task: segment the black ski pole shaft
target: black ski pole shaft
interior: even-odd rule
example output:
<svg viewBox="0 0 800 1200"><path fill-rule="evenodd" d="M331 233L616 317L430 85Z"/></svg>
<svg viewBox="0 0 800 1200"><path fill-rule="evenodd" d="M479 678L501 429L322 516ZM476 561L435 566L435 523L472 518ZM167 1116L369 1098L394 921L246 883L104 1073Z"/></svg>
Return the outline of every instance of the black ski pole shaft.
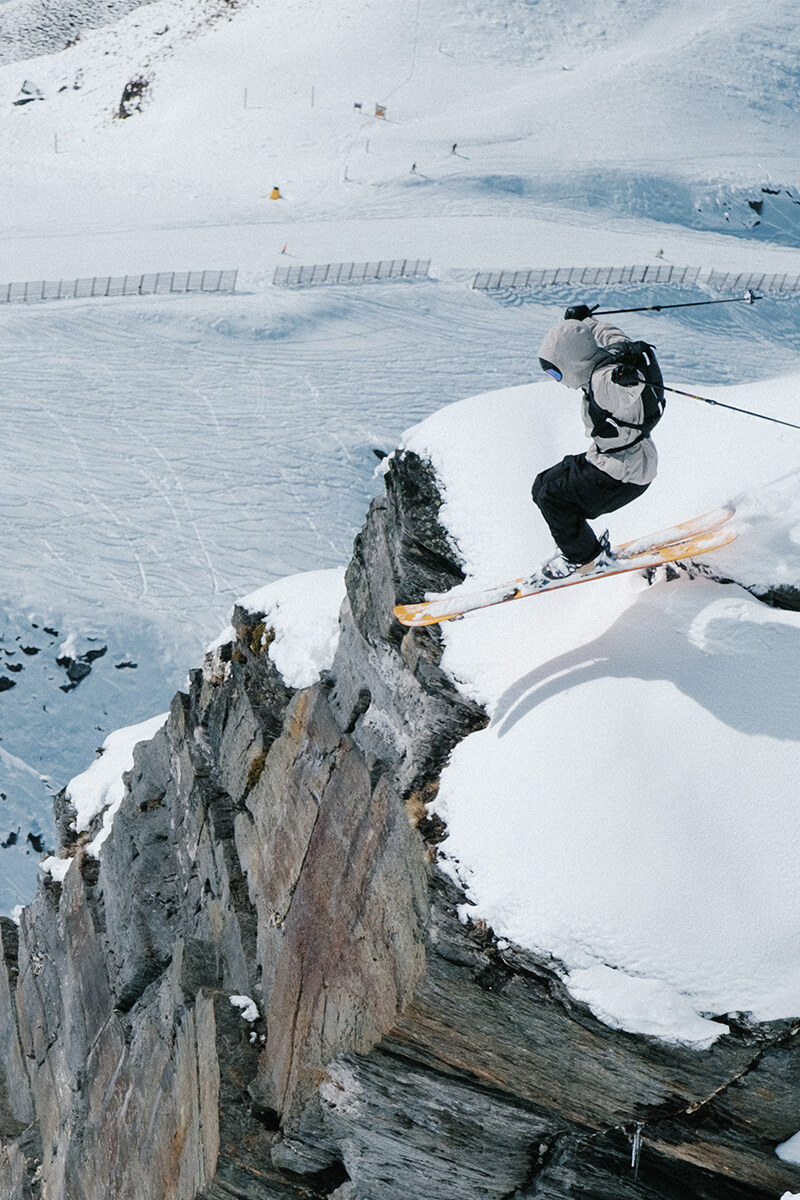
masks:
<svg viewBox="0 0 800 1200"><path fill-rule="evenodd" d="M634 308L611 310L592 309L592 316L607 315L652 311L659 312L666 309L746 302L751 304L763 297L749 292L743 297L727 299L645 306Z"/></svg>
<svg viewBox="0 0 800 1200"><path fill-rule="evenodd" d="M728 404L716 400L663 385L663 390L686 397L701 401L710 405L721 407L747 415L795 429L800 429L800 425Z"/></svg>

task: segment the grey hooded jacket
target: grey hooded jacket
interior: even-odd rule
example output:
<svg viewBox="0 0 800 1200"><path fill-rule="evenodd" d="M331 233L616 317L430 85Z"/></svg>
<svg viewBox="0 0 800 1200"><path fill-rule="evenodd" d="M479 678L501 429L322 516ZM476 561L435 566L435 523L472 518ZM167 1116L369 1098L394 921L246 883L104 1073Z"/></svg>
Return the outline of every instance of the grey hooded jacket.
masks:
<svg viewBox="0 0 800 1200"><path fill-rule="evenodd" d="M624 386L613 382L612 375L615 365L606 348L629 340L618 328L590 317L582 321L568 320L562 322L547 333L539 350L539 357L557 367L562 375L562 383L569 388L586 389L591 381L593 395L598 405L609 413L612 425L615 417L622 421L641 424L644 419L642 396L643 384ZM593 465L621 482L643 485L651 482L657 471L657 451L651 438L645 438L627 450L621 449L638 437L638 431L622 425L615 436L603 437L595 436L586 457ZM588 397L584 393L583 418L587 434L590 438L593 424L589 414Z"/></svg>

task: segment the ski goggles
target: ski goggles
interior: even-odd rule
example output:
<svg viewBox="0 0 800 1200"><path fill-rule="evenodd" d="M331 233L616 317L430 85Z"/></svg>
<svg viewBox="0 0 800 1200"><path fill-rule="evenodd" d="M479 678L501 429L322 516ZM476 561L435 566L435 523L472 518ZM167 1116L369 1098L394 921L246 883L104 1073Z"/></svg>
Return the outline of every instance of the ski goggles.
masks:
<svg viewBox="0 0 800 1200"><path fill-rule="evenodd" d="M562 381L562 372L553 364L540 358L539 360L542 370L551 376L555 381Z"/></svg>

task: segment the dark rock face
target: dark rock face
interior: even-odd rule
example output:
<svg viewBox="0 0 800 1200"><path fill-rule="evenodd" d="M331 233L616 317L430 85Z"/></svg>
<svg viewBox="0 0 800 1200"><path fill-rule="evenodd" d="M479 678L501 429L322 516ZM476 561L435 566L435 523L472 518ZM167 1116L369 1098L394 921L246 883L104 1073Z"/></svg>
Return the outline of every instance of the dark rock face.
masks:
<svg viewBox="0 0 800 1200"><path fill-rule="evenodd" d="M439 501L431 468L407 454L391 461L385 496L375 501L353 553L337 657L327 677L302 692L288 688L269 658L270 633L259 616L235 611L235 640L209 656L174 702L166 728L137 750L126 796L98 862L73 833L65 851L75 859L61 884L47 877L19 926L0 921L0 1200L316 1200L454 1200L562 1200L757 1200L800 1189L800 1169L779 1161L773 1147L800 1129L799 1021L756 1027L728 1018L733 1031L703 1053L607 1029L565 991L553 964L497 940L485 925L458 920L462 895L436 867L436 846L444 831L426 808L451 748L487 718L442 676L437 630L402 630L391 619L391 606L458 581L459 563L437 520ZM251 997L259 1012L247 1012L230 997ZM632 1139L642 1140L632 1169Z"/></svg>

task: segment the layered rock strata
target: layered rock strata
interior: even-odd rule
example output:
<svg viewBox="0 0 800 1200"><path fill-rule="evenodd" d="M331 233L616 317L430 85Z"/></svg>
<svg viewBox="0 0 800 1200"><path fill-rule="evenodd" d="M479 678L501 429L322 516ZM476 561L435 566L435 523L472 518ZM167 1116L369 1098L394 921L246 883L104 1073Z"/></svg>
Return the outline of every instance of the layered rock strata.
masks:
<svg viewBox="0 0 800 1200"><path fill-rule="evenodd" d="M349 568L337 658L326 677L302 692L288 688L269 657L270 631L259 616L236 610L234 640L211 655L173 702L168 722L152 742L138 746L121 808L98 861L76 840L64 800L58 817L66 854L74 859L61 884L48 876L17 927L5 919L0 927L0 1200L298 1200L329 1196L339 1200L542 1200L756 1199L800 1190L800 1169L778 1160L773 1148L800 1128L800 1021L753 1027L726 1016L732 1032L702 1052L610 1030L565 991L556 964L496 940L490 928L458 918L464 897L437 866L437 844L445 833L429 808L451 747L487 720L440 671L441 642L437 630L402 631L391 619L391 605L449 587L461 577L457 557L437 519L440 502L431 468L410 454L392 459L383 496L374 502Z"/></svg>

